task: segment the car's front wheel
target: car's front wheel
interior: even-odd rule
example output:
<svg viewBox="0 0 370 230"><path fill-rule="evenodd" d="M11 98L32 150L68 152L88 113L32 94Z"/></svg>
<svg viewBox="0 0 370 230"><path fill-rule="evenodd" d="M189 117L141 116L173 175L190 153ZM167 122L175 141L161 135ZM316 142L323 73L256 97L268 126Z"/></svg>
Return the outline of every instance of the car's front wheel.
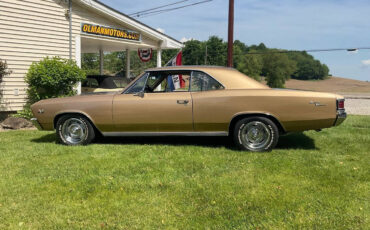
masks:
<svg viewBox="0 0 370 230"><path fill-rule="evenodd" d="M267 118L263 117L250 117L242 119L236 123L234 130L234 142L240 149L258 152L269 151L275 147L278 141L279 136L279 132L277 127L274 122Z"/></svg>
<svg viewBox="0 0 370 230"><path fill-rule="evenodd" d="M87 119L82 116L76 115L64 115L57 121L56 130L57 138L58 142L67 145L86 145L92 142L95 137L94 129L91 124Z"/></svg>

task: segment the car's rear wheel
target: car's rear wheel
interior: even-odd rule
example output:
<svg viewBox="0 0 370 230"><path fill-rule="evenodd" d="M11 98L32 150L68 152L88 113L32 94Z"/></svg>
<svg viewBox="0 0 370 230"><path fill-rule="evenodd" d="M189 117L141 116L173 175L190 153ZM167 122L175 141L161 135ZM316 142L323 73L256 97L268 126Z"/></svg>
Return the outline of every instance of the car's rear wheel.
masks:
<svg viewBox="0 0 370 230"><path fill-rule="evenodd" d="M279 132L277 127L274 122L267 118L263 117L250 117L239 120L236 124L234 130L234 141L238 148L245 150L258 152L269 151L275 147L278 141L279 136Z"/></svg>
<svg viewBox="0 0 370 230"><path fill-rule="evenodd" d="M94 140L95 136L95 132L93 127L87 119L82 116L78 115L64 115L57 121L56 130L57 138L58 142L67 145L86 145L90 143Z"/></svg>

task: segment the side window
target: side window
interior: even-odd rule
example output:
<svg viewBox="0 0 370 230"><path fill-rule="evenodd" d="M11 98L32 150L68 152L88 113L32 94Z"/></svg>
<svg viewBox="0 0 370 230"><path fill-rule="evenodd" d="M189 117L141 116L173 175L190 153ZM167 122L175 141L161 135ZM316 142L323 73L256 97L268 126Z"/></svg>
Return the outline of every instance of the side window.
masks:
<svg viewBox="0 0 370 230"><path fill-rule="evenodd" d="M189 91L190 75L187 73L180 74L181 73L177 74L167 75L167 82L168 82L167 86L168 86L166 91L169 92L180 92Z"/></svg>
<svg viewBox="0 0 370 230"><path fill-rule="evenodd" d="M189 91L190 75L189 71L183 72L176 71L176 72L164 72L158 71L160 72L152 72L149 77L147 83L145 87L145 92L148 93L158 93L163 92L161 93L178 92L185 92Z"/></svg>
<svg viewBox="0 0 370 230"><path fill-rule="evenodd" d="M197 71L193 71L191 81L191 90L192 92L203 91L217 90L224 89L224 87L218 82L214 79L208 75L202 72Z"/></svg>
<svg viewBox="0 0 370 230"><path fill-rule="evenodd" d="M147 73L145 73L142 77L137 80L126 92L128 94L132 94L141 92L143 90L146 83L147 78L149 74Z"/></svg>

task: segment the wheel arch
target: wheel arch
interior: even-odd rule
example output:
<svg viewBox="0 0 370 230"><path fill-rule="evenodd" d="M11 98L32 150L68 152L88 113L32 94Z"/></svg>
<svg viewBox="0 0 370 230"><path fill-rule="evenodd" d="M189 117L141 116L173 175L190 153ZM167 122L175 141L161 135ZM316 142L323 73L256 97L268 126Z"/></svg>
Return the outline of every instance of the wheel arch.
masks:
<svg viewBox="0 0 370 230"><path fill-rule="evenodd" d="M284 127L278 119L273 115L268 113L254 112L252 113L242 113L234 115L229 124L229 130L228 128L229 135L232 133L237 122L242 119L250 117L262 117L270 119L273 123L274 122L278 129L280 134L282 134L286 133L286 131Z"/></svg>
<svg viewBox="0 0 370 230"><path fill-rule="evenodd" d="M78 115L83 117L88 120L93 127L95 131L96 131L100 134L102 134L102 133L96 126L92 119L86 114L82 112L72 111L70 112L63 112L59 113L54 117L53 124L54 129L56 129L56 125L58 121L62 116L67 115Z"/></svg>

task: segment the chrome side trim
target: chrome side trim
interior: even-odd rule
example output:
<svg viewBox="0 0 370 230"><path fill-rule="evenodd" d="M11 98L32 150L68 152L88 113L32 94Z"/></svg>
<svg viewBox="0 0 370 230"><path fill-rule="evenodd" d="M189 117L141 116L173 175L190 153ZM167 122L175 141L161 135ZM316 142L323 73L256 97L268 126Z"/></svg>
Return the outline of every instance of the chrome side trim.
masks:
<svg viewBox="0 0 370 230"><path fill-rule="evenodd" d="M319 102L310 101L309 104L314 104L316 106L326 106L326 104L322 104Z"/></svg>
<svg viewBox="0 0 370 230"><path fill-rule="evenodd" d="M228 136L228 132L102 132L103 136L108 136L106 137L113 136L160 136Z"/></svg>
<svg viewBox="0 0 370 230"><path fill-rule="evenodd" d="M34 126L39 130L43 130L42 126L40 124L37 119L38 118L31 118L31 121Z"/></svg>

